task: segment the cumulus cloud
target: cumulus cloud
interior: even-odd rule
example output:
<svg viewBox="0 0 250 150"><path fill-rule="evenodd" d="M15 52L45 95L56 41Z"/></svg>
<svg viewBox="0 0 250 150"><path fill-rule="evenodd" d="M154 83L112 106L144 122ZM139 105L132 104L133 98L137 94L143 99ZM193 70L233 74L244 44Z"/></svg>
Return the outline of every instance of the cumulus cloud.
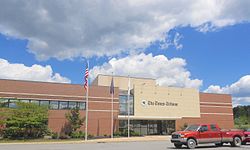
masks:
<svg viewBox="0 0 250 150"><path fill-rule="evenodd" d="M250 75L246 75L242 77L236 82L231 84L224 87L222 87L218 85L210 85L205 91L205 92L214 93L219 93L232 94L233 98L234 106L241 104L250 104Z"/></svg>
<svg viewBox="0 0 250 150"><path fill-rule="evenodd" d="M202 85L202 81L198 79L191 79L191 75L189 71L185 68L186 66L186 61L181 58L176 58L168 59L166 56L162 55L153 56L152 54L147 54L142 53L138 55L129 56L122 58L118 59L114 58L100 66L96 66L90 70L90 75L92 79L99 74L112 74L112 71L116 75L122 75L126 76L129 75L135 77L144 77L157 79L156 80L159 85L169 86L182 87L198 88Z"/></svg>
<svg viewBox="0 0 250 150"><path fill-rule="evenodd" d="M3 79L8 79L25 80L40 81L53 82L68 83L72 82L67 78L62 76L58 73L54 73L50 65L44 66L39 65L35 64L30 67L23 64L11 63L4 59L0 59L0 70L1 70L0 74L0 78Z"/></svg>
<svg viewBox="0 0 250 150"><path fill-rule="evenodd" d="M196 28L201 32L205 32L226 26L250 20L250 1L244 0L187 0L142 0L123 0L119 1L109 0L102 1L96 0L76 0L72 1L66 0L28 0L24 1L16 0L0 0L0 32L5 35L16 38L24 39L28 39L28 50L32 53L40 60L45 60L52 57L59 59L71 59L75 57L107 56L111 56L136 49L142 49L148 47L152 42L159 41L164 41L165 36L171 28L181 26L190 26ZM181 45L177 45L177 49L182 47Z"/></svg>

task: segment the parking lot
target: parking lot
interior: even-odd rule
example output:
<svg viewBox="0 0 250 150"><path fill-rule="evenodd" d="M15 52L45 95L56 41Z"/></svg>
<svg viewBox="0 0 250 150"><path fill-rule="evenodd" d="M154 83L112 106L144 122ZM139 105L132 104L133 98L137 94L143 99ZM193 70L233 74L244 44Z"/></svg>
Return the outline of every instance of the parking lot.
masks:
<svg viewBox="0 0 250 150"><path fill-rule="evenodd" d="M64 143L58 144L0 144L0 150L158 150L175 149L173 145L167 140L165 141L158 141L136 142L132 142L104 143L88 143L68 144L62 144ZM234 150L241 149L250 149L250 144L237 148L238 147L231 147L230 145L226 145L222 147L216 147L212 144L208 145L203 145L198 147L197 149L203 150L215 150L213 149L221 150L225 150L229 149ZM184 149L188 149L185 147L181 148Z"/></svg>

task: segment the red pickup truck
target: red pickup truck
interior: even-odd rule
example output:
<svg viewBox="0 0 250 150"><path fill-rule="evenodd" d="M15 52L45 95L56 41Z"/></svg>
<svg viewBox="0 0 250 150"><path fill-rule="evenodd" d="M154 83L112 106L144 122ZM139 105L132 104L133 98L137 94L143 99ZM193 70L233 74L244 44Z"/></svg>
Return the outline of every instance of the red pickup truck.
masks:
<svg viewBox="0 0 250 150"><path fill-rule="evenodd" d="M182 147L182 145L186 145L189 149L194 149L198 144L215 143L216 146L222 146L224 142L225 143L230 143L232 147L233 146L240 146L242 142L245 138L243 131L239 130L221 130L218 126L217 124L196 124L188 126L184 131L175 132L172 134L171 141L177 149Z"/></svg>
<svg viewBox="0 0 250 150"><path fill-rule="evenodd" d="M245 140L242 141L242 145L244 145L248 142L250 142L250 128L248 129L244 132L245 136Z"/></svg>

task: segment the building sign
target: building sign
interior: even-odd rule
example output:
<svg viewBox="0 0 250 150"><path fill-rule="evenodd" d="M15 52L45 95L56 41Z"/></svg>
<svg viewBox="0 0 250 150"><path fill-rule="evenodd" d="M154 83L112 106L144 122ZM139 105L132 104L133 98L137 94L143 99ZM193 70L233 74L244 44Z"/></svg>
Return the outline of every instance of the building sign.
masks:
<svg viewBox="0 0 250 150"><path fill-rule="evenodd" d="M194 89L177 88L167 87L154 86L140 85L135 85L133 90L134 92L134 116L138 118L142 117L143 118L151 117L152 119L163 118L172 118L193 117L200 117L200 109L199 94L198 90Z"/></svg>
<svg viewBox="0 0 250 150"><path fill-rule="evenodd" d="M157 106L161 107L176 106L178 106L178 103L172 102L170 102L165 100L157 101L159 100L153 101L147 100L149 101L145 100L142 100L141 102L142 106L154 106L159 107Z"/></svg>

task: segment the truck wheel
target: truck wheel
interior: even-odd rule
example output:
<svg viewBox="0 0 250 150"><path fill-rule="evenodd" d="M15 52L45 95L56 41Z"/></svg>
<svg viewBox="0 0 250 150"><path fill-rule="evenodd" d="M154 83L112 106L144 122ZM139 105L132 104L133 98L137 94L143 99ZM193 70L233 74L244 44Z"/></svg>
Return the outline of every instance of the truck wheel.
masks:
<svg viewBox="0 0 250 150"><path fill-rule="evenodd" d="M229 143L232 145L230 146L237 147L241 146L242 141L240 137L234 137L233 140L233 142Z"/></svg>
<svg viewBox="0 0 250 150"><path fill-rule="evenodd" d="M182 146L182 144L176 143L173 145L177 148L181 148Z"/></svg>
<svg viewBox="0 0 250 150"><path fill-rule="evenodd" d="M187 147L190 149L194 149L197 145L196 141L195 140L191 138L192 139L188 139L187 143Z"/></svg>

